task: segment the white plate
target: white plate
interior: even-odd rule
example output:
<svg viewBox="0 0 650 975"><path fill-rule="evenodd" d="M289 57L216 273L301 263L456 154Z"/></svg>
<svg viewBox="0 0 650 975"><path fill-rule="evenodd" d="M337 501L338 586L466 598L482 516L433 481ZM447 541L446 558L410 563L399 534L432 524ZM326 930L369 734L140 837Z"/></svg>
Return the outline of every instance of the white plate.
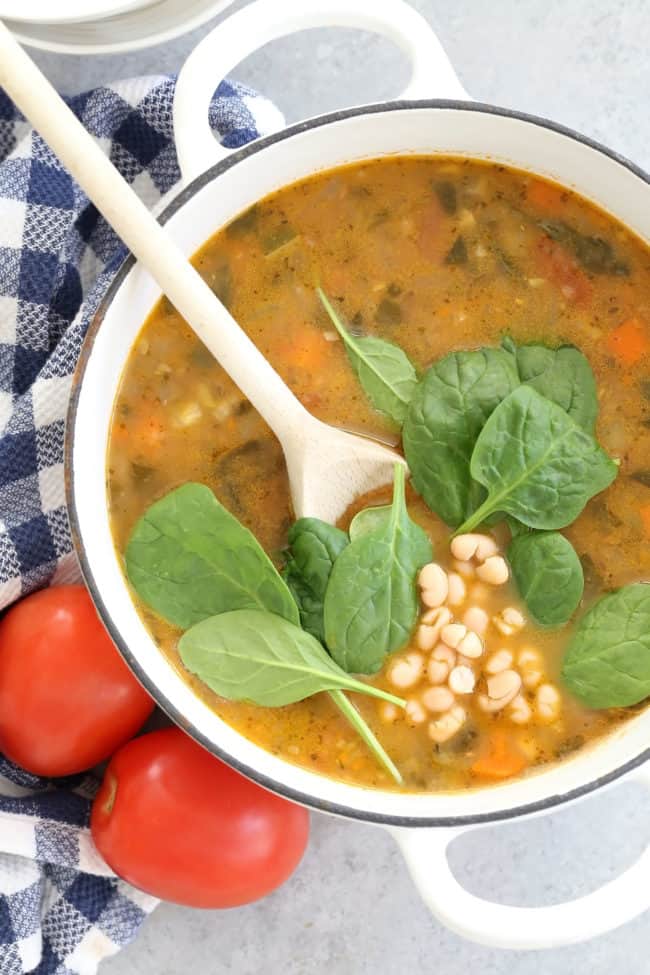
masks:
<svg viewBox="0 0 650 975"><path fill-rule="evenodd" d="M27 23L39 23L56 24L87 21L100 19L140 7L151 5L157 0L56 0L56 4L51 0L0 0L0 17Z"/></svg>
<svg viewBox="0 0 650 975"><path fill-rule="evenodd" d="M234 0L145 0L147 6L129 10L106 19L94 22L47 24L35 24L6 19L5 23L20 42L28 46L57 53L83 54L114 53L140 49L169 41L200 26L223 11ZM6 1L0 0L0 6Z"/></svg>

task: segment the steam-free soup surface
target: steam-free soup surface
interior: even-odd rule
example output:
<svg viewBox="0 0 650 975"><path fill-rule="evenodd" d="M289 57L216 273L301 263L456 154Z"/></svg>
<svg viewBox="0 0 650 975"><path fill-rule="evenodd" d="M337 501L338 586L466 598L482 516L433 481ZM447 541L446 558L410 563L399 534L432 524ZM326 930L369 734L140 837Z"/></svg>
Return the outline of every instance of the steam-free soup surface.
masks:
<svg viewBox="0 0 650 975"><path fill-rule="evenodd" d="M603 592L650 576L650 333L650 257L645 247L622 226L563 189L506 168L450 158L381 160L328 172L273 194L212 238L197 255L194 264L310 412L326 422L398 443L398 429L371 406L351 368L345 349L314 292L319 282L357 335L378 335L401 345L419 371L450 350L498 345L506 333L519 343L574 344L588 357L596 378L600 408L597 435L606 452L620 459L620 475L608 490L594 498L567 533L581 558L586 582L582 610ZM109 501L116 548L122 553L136 521L154 500L186 481L203 482L252 531L279 566L292 518L284 458L273 434L164 298L146 321L129 358L117 398L109 448ZM507 649L515 660L531 649L541 656L544 680L560 698L548 714L537 713L534 681L521 692L531 716L519 724L510 713L482 711L472 695L462 701L468 715L461 732L446 743L436 744L416 709L396 713L380 701L354 696L355 703L400 769L406 790L446 790L486 784L493 774L478 761L495 734L515 746L521 762L509 775L564 757L611 729L630 711L585 709L564 690L558 674L572 626L546 630L530 622L511 582L499 587L480 584L471 565L455 566L449 547L451 532L409 488L409 513L431 535L437 563L462 577L465 599L453 609L460 619L470 606L481 606L491 620L507 609L518 609L526 619L524 626L507 635L491 622L485 635L486 656ZM392 781L324 694L278 709L222 700L184 670L177 652L179 632L141 606L145 622L164 653L208 704L232 726L270 751L307 768L358 784L390 788ZM390 663L370 681L391 690ZM427 684L423 682L402 692L413 699ZM568 227L571 238L548 229ZM386 504L389 490L372 500ZM608 246L588 249L595 238ZM498 544L508 537L496 529Z"/></svg>

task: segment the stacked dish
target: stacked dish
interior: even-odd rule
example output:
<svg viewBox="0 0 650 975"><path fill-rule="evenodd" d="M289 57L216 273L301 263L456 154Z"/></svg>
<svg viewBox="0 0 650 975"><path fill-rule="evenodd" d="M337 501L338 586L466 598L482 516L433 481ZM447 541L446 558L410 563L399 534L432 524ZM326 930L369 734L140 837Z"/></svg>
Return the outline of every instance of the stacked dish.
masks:
<svg viewBox="0 0 650 975"><path fill-rule="evenodd" d="M29 46L54 52L78 54L113 53L139 49L168 41L200 26L220 13L230 4L232 0L59 0L54 10L50 0L0 0L0 16L20 41Z"/></svg>

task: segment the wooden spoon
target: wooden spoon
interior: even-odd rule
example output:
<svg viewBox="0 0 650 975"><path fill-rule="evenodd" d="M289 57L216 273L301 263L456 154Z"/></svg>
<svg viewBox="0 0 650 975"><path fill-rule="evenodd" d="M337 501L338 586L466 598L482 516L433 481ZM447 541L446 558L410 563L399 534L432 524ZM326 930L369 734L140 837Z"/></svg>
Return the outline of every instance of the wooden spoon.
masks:
<svg viewBox="0 0 650 975"><path fill-rule="evenodd" d="M44 139L112 227L158 283L165 294L276 434L285 454L295 515L317 516L334 524L356 497L391 481L395 463L406 463L396 452L372 440L336 429L316 419L302 405L224 307L172 239L158 223L4 25L0 21L0 84Z"/></svg>

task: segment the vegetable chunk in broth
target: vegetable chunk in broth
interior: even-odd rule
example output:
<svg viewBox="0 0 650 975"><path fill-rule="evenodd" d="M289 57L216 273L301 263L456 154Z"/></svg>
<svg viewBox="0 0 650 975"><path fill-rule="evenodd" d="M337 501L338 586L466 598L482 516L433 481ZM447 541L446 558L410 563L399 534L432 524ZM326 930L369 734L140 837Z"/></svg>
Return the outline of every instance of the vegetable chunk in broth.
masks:
<svg viewBox="0 0 650 975"><path fill-rule="evenodd" d="M210 240L193 259L201 274L306 407L323 421L402 446L413 476L358 500L336 528L313 519L294 521L283 455L274 435L164 297L143 326L122 376L110 432L108 494L114 538L144 621L159 647L193 688L229 725L275 754L324 775L375 788L432 791L483 787L564 758L616 727L650 695L650 251L624 227L570 191L522 172L467 159L410 157L373 161L326 172L279 191L242 214ZM201 575L201 599L190 584Z"/></svg>

